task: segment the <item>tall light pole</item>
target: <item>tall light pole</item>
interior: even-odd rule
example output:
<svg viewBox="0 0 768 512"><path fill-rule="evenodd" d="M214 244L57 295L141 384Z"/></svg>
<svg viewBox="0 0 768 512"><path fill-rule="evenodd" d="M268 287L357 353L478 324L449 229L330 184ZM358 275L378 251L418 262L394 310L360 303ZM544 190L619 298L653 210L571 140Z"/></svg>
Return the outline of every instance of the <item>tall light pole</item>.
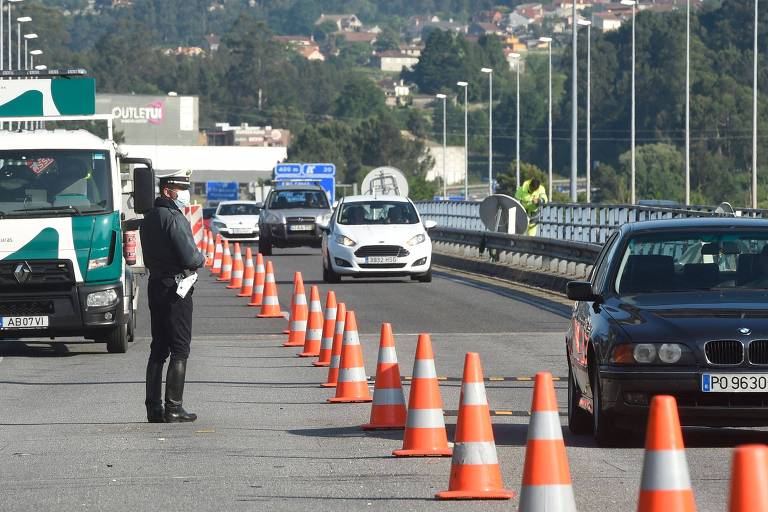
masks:
<svg viewBox="0 0 768 512"><path fill-rule="evenodd" d="M752 153L752 208L757 208L757 131L758 83L758 0L754 0L754 37L753 60L753 130Z"/></svg>
<svg viewBox="0 0 768 512"><path fill-rule="evenodd" d="M469 200L468 195L468 86L468 82L464 81L459 81L456 85L464 89L464 140L465 144L464 153L464 199L465 201Z"/></svg>
<svg viewBox="0 0 768 512"><path fill-rule="evenodd" d="M12 55L12 8L13 4L21 2L23 0L6 0L8 3L8 50L8 60L7 67L9 70L13 70Z"/></svg>
<svg viewBox="0 0 768 512"><path fill-rule="evenodd" d="M443 180L443 200L446 200L447 196L447 169L446 165L447 145L447 140L446 107L446 102L447 96L441 93L436 95L436 98L442 100L443 112Z"/></svg>
<svg viewBox="0 0 768 512"><path fill-rule="evenodd" d="M570 198L572 203L576 203L578 200L577 192L578 142L578 84L577 77L578 73L577 58L577 38L578 26L577 21L578 17L577 12L576 0L572 0L572 95L571 152Z"/></svg>
<svg viewBox="0 0 768 512"><path fill-rule="evenodd" d="M685 139L685 206L691 204L690 195L690 0L687 0L686 5L686 86Z"/></svg>
<svg viewBox="0 0 768 512"><path fill-rule="evenodd" d="M492 155L493 121L493 68L482 68L480 72L488 74L489 78L489 124L488 157L489 167L488 171L489 187L489 195L493 195L493 177L492 179L493 172L493 168L492 164L493 160Z"/></svg>
<svg viewBox="0 0 768 512"><path fill-rule="evenodd" d="M587 82L586 97L586 186L586 202L591 203L591 25L591 21L587 20L579 20L578 24L587 27L587 65L586 78Z"/></svg>
<svg viewBox="0 0 768 512"><path fill-rule="evenodd" d="M28 34L24 34L24 55L25 53L24 62L24 70L29 69L29 60L28 41L30 40L37 39L38 35L35 33L30 33Z"/></svg>
<svg viewBox="0 0 768 512"><path fill-rule="evenodd" d="M631 197L631 204L636 204L636 156L635 151L636 129L636 109L635 86L635 61L636 57L635 48L635 17L637 0L621 0L621 4L633 7L632 8L631 50L631 175L630 179Z"/></svg>
<svg viewBox="0 0 768 512"><path fill-rule="evenodd" d="M27 23L31 21L31 17L26 16L20 17L16 19L17 23L17 69L22 69L21 52L21 41L22 33L21 26L23 23Z"/></svg>
<svg viewBox="0 0 768 512"><path fill-rule="evenodd" d="M539 37L540 42L547 43L549 60L548 63L548 196L550 200L552 199L553 187L553 162L552 139L552 38L548 37Z"/></svg>
<svg viewBox="0 0 768 512"><path fill-rule="evenodd" d="M34 56L38 56L43 54L43 51L38 49L34 49L34 50L29 51L30 59L30 63L28 69L35 69L34 60Z"/></svg>
<svg viewBox="0 0 768 512"><path fill-rule="evenodd" d="M5 52L4 39L4 0L0 0L0 70L5 70L4 61ZM10 3L9 8L10 10Z"/></svg>
<svg viewBox="0 0 768 512"><path fill-rule="evenodd" d="M509 56L512 57L515 63L516 71L516 148L516 187L520 187L521 180L520 171L520 70L521 62L519 53L510 53Z"/></svg>

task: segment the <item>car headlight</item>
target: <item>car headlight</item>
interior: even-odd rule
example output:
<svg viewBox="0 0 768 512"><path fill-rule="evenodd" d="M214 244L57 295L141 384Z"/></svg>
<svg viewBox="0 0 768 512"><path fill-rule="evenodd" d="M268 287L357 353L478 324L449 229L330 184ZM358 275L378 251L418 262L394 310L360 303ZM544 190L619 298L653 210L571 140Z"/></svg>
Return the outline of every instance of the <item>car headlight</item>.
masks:
<svg viewBox="0 0 768 512"><path fill-rule="evenodd" d="M645 364L661 362L667 364L674 364L680 362L687 364L691 363L692 352L685 345L674 343L664 343L660 344L644 343L639 344L625 344L617 345L613 348L610 361L614 364L634 364L638 363Z"/></svg>
<svg viewBox="0 0 768 512"><path fill-rule="evenodd" d="M636 362L641 363L650 363L654 361L656 357L656 347L652 344L641 343L634 346L633 353L633 357Z"/></svg>
<svg viewBox="0 0 768 512"><path fill-rule="evenodd" d="M108 266L109 262L109 257L99 257L101 258L90 259L88 265L88 271Z"/></svg>
<svg viewBox="0 0 768 512"><path fill-rule="evenodd" d="M414 246L422 243L426 240L426 236L423 234L418 234L411 238L407 243L408 246Z"/></svg>
<svg viewBox="0 0 768 512"><path fill-rule="evenodd" d="M356 242L350 238L339 234L340 235L336 235L335 240L338 244L349 247L352 247L356 245Z"/></svg>
<svg viewBox="0 0 768 512"><path fill-rule="evenodd" d="M214 221L210 224L215 227L219 229L226 228L226 224L224 222L218 221Z"/></svg>
<svg viewBox="0 0 768 512"><path fill-rule="evenodd" d="M116 304L118 300L117 292L113 289L109 289L90 293L87 297L87 307L103 307L112 306Z"/></svg>
<svg viewBox="0 0 768 512"><path fill-rule="evenodd" d="M675 363L679 361L682 355L682 348L679 344L671 343L665 343L660 346L657 351L659 359L663 362L671 364Z"/></svg>

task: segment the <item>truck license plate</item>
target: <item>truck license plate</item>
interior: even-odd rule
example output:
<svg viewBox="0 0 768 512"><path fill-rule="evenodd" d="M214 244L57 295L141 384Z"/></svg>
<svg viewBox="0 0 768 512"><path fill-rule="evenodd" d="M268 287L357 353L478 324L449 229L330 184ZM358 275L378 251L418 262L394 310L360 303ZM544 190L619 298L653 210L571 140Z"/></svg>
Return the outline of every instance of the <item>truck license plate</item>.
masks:
<svg viewBox="0 0 768 512"><path fill-rule="evenodd" d="M294 231L311 231L314 229L314 225L310 224L298 224L296 225L291 225L289 226L289 230Z"/></svg>
<svg viewBox="0 0 768 512"><path fill-rule="evenodd" d="M768 391L768 373L702 373L701 388L703 392L764 392Z"/></svg>
<svg viewBox="0 0 768 512"><path fill-rule="evenodd" d="M397 257L393 256L371 256L366 258L366 263L371 264L376 264L397 263Z"/></svg>
<svg viewBox="0 0 768 512"><path fill-rule="evenodd" d="M10 316L6 317L0 317L0 330L31 329L47 328L49 324L49 318L46 316Z"/></svg>

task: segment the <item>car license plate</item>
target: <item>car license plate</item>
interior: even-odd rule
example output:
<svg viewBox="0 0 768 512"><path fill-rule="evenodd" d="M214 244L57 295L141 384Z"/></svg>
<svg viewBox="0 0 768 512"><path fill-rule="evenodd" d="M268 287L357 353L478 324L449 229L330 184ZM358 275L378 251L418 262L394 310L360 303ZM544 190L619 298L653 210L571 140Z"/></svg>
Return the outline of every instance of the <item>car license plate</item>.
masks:
<svg viewBox="0 0 768 512"><path fill-rule="evenodd" d="M703 392L768 392L768 373L702 373L701 387Z"/></svg>
<svg viewBox="0 0 768 512"><path fill-rule="evenodd" d="M232 234L247 234L252 232L254 230L251 228L231 228L231 230L230 230Z"/></svg>
<svg viewBox="0 0 768 512"><path fill-rule="evenodd" d="M366 263L371 264L376 264L397 263L397 257L393 256L372 256L366 258Z"/></svg>
<svg viewBox="0 0 768 512"><path fill-rule="evenodd" d="M49 318L46 316L11 316L7 317L0 317L0 330L30 329L47 328L49 324Z"/></svg>
<svg viewBox="0 0 768 512"><path fill-rule="evenodd" d="M299 224L295 225L290 225L289 228L290 231L311 231L314 229L314 225L310 224Z"/></svg>

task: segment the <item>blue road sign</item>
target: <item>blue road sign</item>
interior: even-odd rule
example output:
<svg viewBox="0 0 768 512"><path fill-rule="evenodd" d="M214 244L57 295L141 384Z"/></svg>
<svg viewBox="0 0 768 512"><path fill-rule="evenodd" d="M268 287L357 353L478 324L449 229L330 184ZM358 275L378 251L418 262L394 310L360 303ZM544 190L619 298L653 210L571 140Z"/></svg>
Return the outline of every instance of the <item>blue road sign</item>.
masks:
<svg viewBox="0 0 768 512"><path fill-rule="evenodd" d="M237 200L239 195L239 187L237 182L214 182L208 181L206 188L206 196L208 201Z"/></svg>
<svg viewBox="0 0 768 512"><path fill-rule="evenodd" d="M330 202L335 201L335 175L336 169L334 164L309 164L288 163L284 164L277 164L275 168L275 180L279 183L288 183L300 185L309 184L320 185L325 191Z"/></svg>

